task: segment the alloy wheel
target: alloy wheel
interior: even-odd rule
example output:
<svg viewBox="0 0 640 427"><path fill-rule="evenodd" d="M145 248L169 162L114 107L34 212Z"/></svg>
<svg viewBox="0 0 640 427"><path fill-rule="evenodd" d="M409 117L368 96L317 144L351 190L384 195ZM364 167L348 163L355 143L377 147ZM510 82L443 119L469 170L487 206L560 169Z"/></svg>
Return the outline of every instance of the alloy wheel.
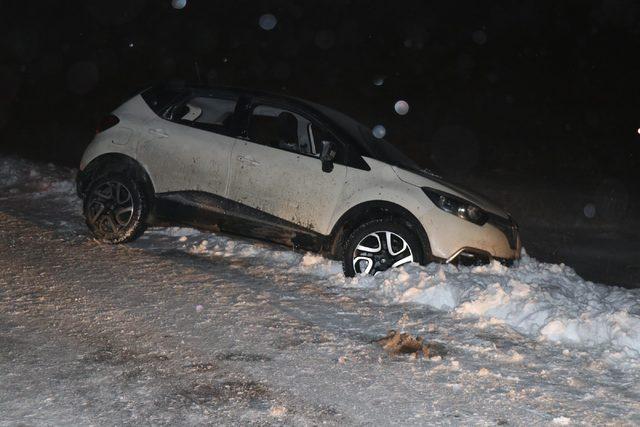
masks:
<svg viewBox="0 0 640 427"><path fill-rule="evenodd" d="M410 247L406 240L396 233L389 231L376 231L367 235L359 242L354 251L353 256L353 267L356 274L373 274L414 261L414 257Z"/></svg>
<svg viewBox="0 0 640 427"><path fill-rule="evenodd" d="M122 183L115 181L108 181L96 187L89 196L87 212L87 220L98 230L106 235L113 235L118 233L127 227L132 220L134 208L134 202L130 192Z"/></svg>

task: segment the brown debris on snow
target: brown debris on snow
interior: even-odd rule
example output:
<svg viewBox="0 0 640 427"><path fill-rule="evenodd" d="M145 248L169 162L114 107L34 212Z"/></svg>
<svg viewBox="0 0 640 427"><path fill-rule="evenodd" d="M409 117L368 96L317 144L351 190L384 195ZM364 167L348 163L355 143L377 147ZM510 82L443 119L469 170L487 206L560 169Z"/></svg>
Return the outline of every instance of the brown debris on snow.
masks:
<svg viewBox="0 0 640 427"><path fill-rule="evenodd" d="M424 338L420 336L415 337L407 333L399 333L394 330L389 330L386 336L376 341L383 349L391 354L411 354L415 356L421 356L426 358L441 357L445 356L447 352L443 345L435 342L424 343Z"/></svg>

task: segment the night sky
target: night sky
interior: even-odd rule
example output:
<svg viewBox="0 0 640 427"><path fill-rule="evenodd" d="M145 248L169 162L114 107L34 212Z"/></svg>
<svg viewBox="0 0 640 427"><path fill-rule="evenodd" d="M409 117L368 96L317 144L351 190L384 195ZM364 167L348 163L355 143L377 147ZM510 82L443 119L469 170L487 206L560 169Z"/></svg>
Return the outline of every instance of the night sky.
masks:
<svg viewBox="0 0 640 427"><path fill-rule="evenodd" d="M553 176L577 175L627 177L638 165L640 149L638 98L640 91L640 4L633 1L572 2L540 1L495 2L257 1L189 1L183 9L174 9L169 1L74 1L2 2L2 34L0 123L4 148L74 166L98 119L137 91L158 80L171 79L266 89L310 99L346 112L368 125L384 124L388 138L424 164L446 172L531 171ZM276 27L267 32L259 26L260 17L269 12L277 19ZM398 116L392 106L401 98L410 104L410 114ZM452 160L448 154L452 146L460 158ZM373 85L379 75L385 79L381 86Z"/></svg>
<svg viewBox="0 0 640 427"><path fill-rule="evenodd" d="M640 2L630 0L580 1L285 1L220 1L188 0L184 9L173 8L170 0L0 2L0 136L0 151L75 167L100 118L140 90L156 82L170 79L262 89L306 98L339 109L371 127L382 124L386 129L386 139L400 147L420 164L464 183L479 177L553 186L557 183L587 192L604 193L616 213L608 219L613 222L635 215L630 207L639 198L640 166ZM393 104L404 99L411 108L407 115L396 114ZM264 24L276 24L270 31L260 27L261 16ZM277 22L262 17L271 13Z"/></svg>

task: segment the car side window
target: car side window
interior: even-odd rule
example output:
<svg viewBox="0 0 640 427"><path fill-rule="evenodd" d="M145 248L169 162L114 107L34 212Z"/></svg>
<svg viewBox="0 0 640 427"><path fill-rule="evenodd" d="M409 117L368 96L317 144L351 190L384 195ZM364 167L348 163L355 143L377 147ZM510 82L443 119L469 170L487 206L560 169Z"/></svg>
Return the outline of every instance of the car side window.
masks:
<svg viewBox="0 0 640 427"><path fill-rule="evenodd" d="M259 105L254 108L250 117L247 135L251 141L259 144L312 156L319 156L319 152L314 144L313 126L309 120L299 114L283 109L266 105Z"/></svg>
<svg viewBox="0 0 640 427"><path fill-rule="evenodd" d="M231 122L237 103L237 99L233 98L224 98L200 96L194 96L177 104L167 111L165 118L178 123L189 125L207 130L230 130Z"/></svg>

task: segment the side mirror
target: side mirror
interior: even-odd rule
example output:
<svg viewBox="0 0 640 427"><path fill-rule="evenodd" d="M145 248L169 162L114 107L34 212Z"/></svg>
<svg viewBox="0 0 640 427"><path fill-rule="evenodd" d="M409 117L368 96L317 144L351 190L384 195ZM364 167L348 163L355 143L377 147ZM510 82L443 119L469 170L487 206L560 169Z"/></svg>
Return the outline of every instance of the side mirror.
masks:
<svg viewBox="0 0 640 427"><path fill-rule="evenodd" d="M323 172L330 173L333 169L333 162L337 154L336 148L336 144L330 141L322 141L322 148L320 156L320 159L322 163L322 168Z"/></svg>

